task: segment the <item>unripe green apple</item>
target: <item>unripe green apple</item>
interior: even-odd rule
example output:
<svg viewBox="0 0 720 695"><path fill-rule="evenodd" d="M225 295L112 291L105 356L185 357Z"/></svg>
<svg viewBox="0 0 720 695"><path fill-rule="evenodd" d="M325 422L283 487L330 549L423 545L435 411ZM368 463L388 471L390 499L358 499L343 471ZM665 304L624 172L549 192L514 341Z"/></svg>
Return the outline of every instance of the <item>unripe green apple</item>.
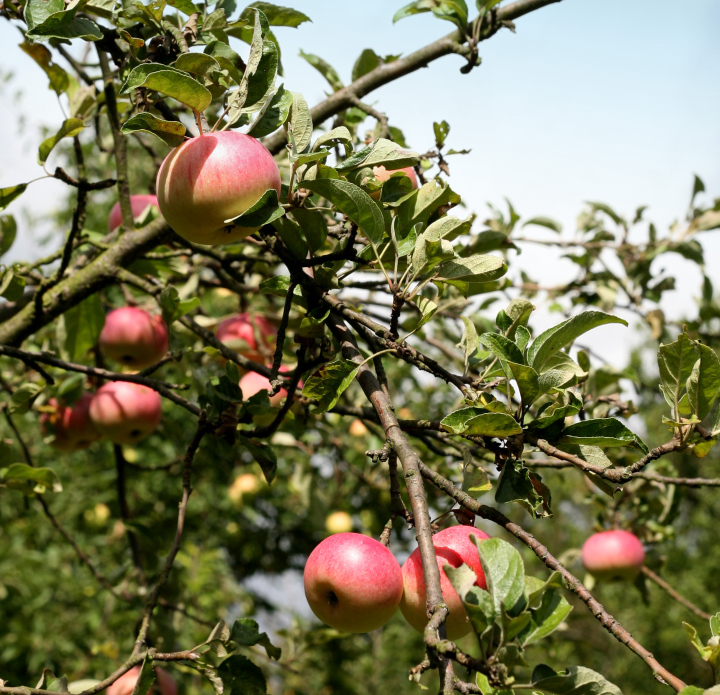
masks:
<svg viewBox="0 0 720 695"><path fill-rule="evenodd" d="M645 552L641 542L635 535L628 531L622 530L609 530L592 535L585 542L582 549L582 562L585 569L597 579L602 580L619 580L632 581L638 574L644 562Z"/></svg>
<svg viewBox="0 0 720 695"><path fill-rule="evenodd" d="M141 670L141 666L135 666L124 674L111 685L107 688L107 695L131 695L135 685L140 675ZM174 680L167 671L159 667L155 667L156 679L154 684L148 692L159 693L161 695L177 695L177 687Z"/></svg>
<svg viewBox="0 0 720 695"><path fill-rule="evenodd" d="M457 568L465 562L475 573L477 578L475 585L487 589L485 576L481 565L477 548L469 535L474 535L479 541L490 537L475 527L464 525L459 525L446 528L433 536L433 542L440 574L442 596L450 612L446 620L447 638L451 640L457 639L469 633L472 629L461 600L444 571L445 563ZM403 565L402 570L404 590L400 606L403 615L413 628L422 633L428 623L426 590L419 549L417 547Z"/></svg>
<svg viewBox="0 0 720 695"><path fill-rule="evenodd" d="M348 513L343 511L335 511L328 515L325 522L326 531L330 534L334 534L351 532L353 528L353 524L352 519Z"/></svg>
<svg viewBox="0 0 720 695"><path fill-rule="evenodd" d="M402 574L398 562L387 548L372 538L356 533L339 533L326 538L310 554L304 570L304 585L306 597L313 612L320 620L331 627L344 632L360 633L373 631L387 623L396 611L403 592Z"/></svg>
<svg viewBox="0 0 720 695"><path fill-rule="evenodd" d="M158 201L156 195L145 194L141 195L132 195L130 199L132 214L134 218L139 217L148 206L158 207ZM122 222L122 215L119 201L116 202L110 212L108 220L108 228L111 232L120 226Z"/></svg>
<svg viewBox="0 0 720 695"><path fill-rule="evenodd" d="M133 444L150 435L157 427L161 418L161 399L157 392L143 385L121 381L105 383L97 392L90 403L90 417L97 430L116 444Z"/></svg>
<svg viewBox="0 0 720 695"><path fill-rule="evenodd" d="M147 312L136 307L125 306L111 311L107 314L104 325L99 337L99 345L104 355L110 359L135 369L141 369L151 365L161 359L167 351L169 346L167 326L160 316L153 317Z"/></svg>
<svg viewBox="0 0 720 695"><path fill-rule="evenodd" d="M206 134L187 141L169 153L159 169L156 186L159 206L165 219L175 232L190 242L207 245L217 245L239 240L255 232L258 228L246 228L229 225L227 221L245 212L269 189L275 189L280 195L281 183L278 167L269 151L255 138L233 131L226 131Z"/></svg>

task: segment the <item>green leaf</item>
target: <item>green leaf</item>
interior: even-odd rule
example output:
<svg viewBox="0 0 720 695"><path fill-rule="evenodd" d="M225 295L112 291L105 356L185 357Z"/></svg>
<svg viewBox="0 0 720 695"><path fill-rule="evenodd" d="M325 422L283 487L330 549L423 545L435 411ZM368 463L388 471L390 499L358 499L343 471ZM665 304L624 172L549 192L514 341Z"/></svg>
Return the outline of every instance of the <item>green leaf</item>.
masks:
<svg viewBox="0 0 720 695"><path fill-rule="evenodd" d="M491 281L503 276L507 271L507 266L501 258L490 255L477 255L471 257L451 260L438 268L435 282L447 284L454 286L466 297L470 295L472 286Z"/></svg>
<svg viewBox="0 0 720 695"><path fill-rule="evenodd" d="M511 415L492 412L478 415L468 420L466 424L466 429L462 434L476 436L486 436L504 438L521 433L522 429L520 425Z"/></svg>
<svg viewBox="0 0 720 695"><path fill-rule="evenodd" d="M385 225L382 213L378 205L370 196L357 186L347 181L340 179L316 179L311 181L304 181L302 185L307 189L319 194L328 200L341 212L353 221L369 239L372 243L379 244L383 237Z"/></svg>
<svg viewBox="0 0 720 695"><path fill-rule="evenodd" d="M522 353L515 343L507 338L501 335L493 333L484 333L479 337L480 342L488 348L496 357L507 362L513 362L523 366L524 358Z"/></svg>
<svg viewBox="0 0 720 695"><path fill-rule="evenodd" d="M290 212L302 229L310 251L314 253L320 249L324 244L327 237L327 221L320 211L310 210L303 208L293 208Z"/></svg>
<svg viewBox="0 0 720 695"><path fill-rule="evenodd" d="M539 335L533 342L528 351L528 364L533 367L536 371L540 371L547 360L564 347L574 341L580 336L592 329L605 324L618 323L627 326L626 320L599 311L586 311L551 328Z"/></svg>
<svg viewBox="0 0 720 695"><path fill-rule="evenodd" d="M37 397L44 389L46 385L44 381L37 383L28 381L15 389L7 406L7 411L11 414L23 414L27 412Z"/></svg>
<svg viewBox="0 0 720 695"><path fill-rule="evenodd" d="M448 135L450 131L450 125L444 120L439 123L435 122L433 124L433 129L437 146L439 149L442 148Z"/></svg>
<svg viewBox="0 0 720 695"><path fill-rule="evenodd" d="M53 469L45 467L32 467L23 463L15 463L0 470L0 480L9 488L21 490L26 494L52 492L58 493L62 491L62 486L58 477Z"/></svg>
<svg viewBox="0 0 720 695"><path fill-rule="evenodd" d="M692 412L699 420L703 420L710 411L720 389L720 361L713 349L700 343L696 343L700 353L700 358L695 362L690 376L687 380L687 395Z"/></svg>
<svg viewBox="0 0 720 695"><path fill-rule="evenodd" d="M392 62L398 58L398 55L390 55L383 57L379 56L371 49L364 49L354 64L351 78L353 82L368 73L385 63ZM397 138L393 138L397 141Z"/></svg>
<svg viewBox="0 0 720 695"><path fill-rule="evenodd" d="M208 75L212 72L221 70L221 66L215 58L205 53L190 52L181 54L174 63L173 67L181 71L202 77Z"/></svg>
<svg viewBox="0 0 720 695"><path fill-rule="evenodd" d="M507 459L503 466L495 496L496 501L502 503L519 503L534 519L552 516L550 492L539 477L531 472L519 461Z"/></svg>
<svg viewBox="0 0 720 695"><path fill-rule="evenodd" d="M237 436L237 443L246 448L260 466L264 476L268 484L272 483L276 475L277 469L277 458L275 452L272 447L264 443L252 440L242 436ZM263 391L262 394L267 399L267 392Z"/></svg>
<svg viewBox="0 0 720 695"><path fill-rule="evenodd" d="M430 299L422 296L419 296L415 298L414 302L421 312L421 318L420 320L413 330L413 332L418 330L428 322L435 314L438 309L438 305Z"/></svg>
<svg viewBox="0 0 720 695"><path fill-rule="evenodd" d="M268 189L252 206L239 216L225 220L226 224L249 229L255 229L273 222L284 215L284 209L280 206L277 191L274 189Z"/></svg>
<svg viewBox="0 0 720 695"><path fill-rule="evenodd" d="M10 268L6 268L2 273L0 284L0 296L10 301L17 301L22 297L26 283L25 277L18 275Z"/></svg>
<svg viewBox="0 0 720 695"><path fill-rule="evenodd" d="M544 593L540 607L531 612L531 621L528 629L522 636L523 647L543 639L556 630L573 609L568 602L557 590L551 590Z"/></svg>
<svg viewBox="0 0 720 695"><path fill-rule="evenodd" d="M91 349L96 345L105 322L105 315L100 294L93 294L79 304L62 314L57 324L57 338L62 356L71 361L84 360Z"/></svg>
<svg viewBox="0 0 720 695"><path fill-rule="evenodd" d="M208 107L212 100L212 96L209 90L202 85L189 74L183 71L156 63L145 63L137 66L129 74L120 94L126 94L137 88L141 87L158 92L174 99L186 105L195 111L202 112Z"/></svg>
<svg viewBox="0 0 720 695"><path fill-rule="evenodd" d="M711 691L707 690L704 690L695 686L687 686L681 690L678 695L703 695Z"/></svg>
<svg viewBox="0 0 720 695"><path fill-rule="evenodd" d="M345 172L367 167L384 166L387 170L391 171L416 165L419 161L418 153L401 148L396 142L382 138L377 138L371 144L356 152L335 167L338 171Z"/></svg>
<svg viewBox="0 0 720 695"><path fill-rule="evenodd" d="M278 661L281 655L281 649L272 645L266 632L260 633L258 623L254 620L250 618L242 618L235 621L232 628L229 639L234 642L242 646L251 647L259 644L264 648L269 658Z"/></svg>
<svg viewBox="0 0 720 695"><path fill-rule="evenodd" d="M336 404L342 394L354 380L359 368L353 361L337 360L336 361L324 364L318 369L306 380L303 390L303 396L316 401L317 411L321 413L329 410Z"/></svg>
<svg viewBox="0 0 720 695"><path fill-rule="evenodd" d="M335 69L328 63L317 55L306 53L302 50L298 54L314 67L327 81L333 90L335 92L343 88L344 86L342 81Z"/></svg>
<svg viewBox="0 0 720 695"><path fill-rule="evenodd" d="M224 660L216 671L222 682L224 687L223 691L224 695L266 695L267 691L266 681L261 669L243 655L233 655Z"/></svg>
<svg viewBox="0 0 720 695"><path fill-rule="evenodd" d="M271 98L278 69L279 59L278 49L274 42L268 39L263 39L261 56L255 69L251 72L249 62L239 89L243 90L243 83L247 78L247 93L242 108L242 112L250 112L259 111L266 102Z"/></svg>
<svg viewBox="0 0 720 695"><path fill-rule="evenodd" d="M720 611L710 618L709 622L712 636L720 636Z"/></svg>
<svg viewBox="0 0 720 695"><path fill-rule="evenodd" d="M0 216L0 256L4 255L12 246L15 240L17 231L17 224L14 217L11 215Z"/></svg>
<svg viewBox="0 0 720 695"><path fill-rule="evenodd" d="M685 331L673 343L660 345L658 352L658 364L661 380L669 405L673 408L675 403L679 403L683 389L685 388L694 366L698 358L698 352L695 341L691 340Z"/></svg>
<svg viewBox="0 0 720 695"><path fill-rule="evenodd" d="M472 419L482 414L490 412L486 409L481 407L469 406L452 412L443 418L441 425L448 431L454 434L463 434L467 428L467 423Z"/></svg>
<svg viewBox="0 0 720 695"><path fill-rule="evenodd" d="M517 383L522 397L522 403L524 407L531 405L542 392L538 375L533 368L513 362L507 362L513 377Z"/></svg>
<svg viewBox="0 0 720 695"><path fill-rule="evenodd" d="M475 461L469 451L465 450L463 464L463 477L462 490L475 498L477 498L492 488L492 483L489 481L486 470Z"/></svg>
<svg viewBox="0 0 720 695"><path fill-rule="evenodd" d="M289 124L295 147L298 152L303 152L310 144L312 138L313 124L308 105L303 95L298 92L291 92L293 99L292 105L290 111Z"/></svg>
<svg viewBox="0 0 720 695"><path fill-rule="evenodd" d="M443 239L435 241L431 241L422 233L416 240L412 256L412 266L414 273L419 274L428 272L444 261L454 257L455 253L451 243Z"/></svg>
<svg viewBox="0 0 720 695"><path fill-rule="evenodd" d="M2 188L0 188L0 210L4 209L27 189L28 184L23 183L13 186Z"/></svg>
<svg viewBox="0 0 720 695"><path fill-rule="evenodd" d="M26 41L19 45L22 50L33 58L37 64L41 67L48 77L50 82L50 87L59 95L66 91L70 83L70 78L63 68L58 65L52 63L52 53L44 46L38 43L30 43ZM0 205L2 200L0 196ZM64 4L60 1L60 5Z"/></svg>
<svg viewBox="0 0 720 695"><path fill-rule="evenodd" d="M558 395L557 400L546 407L542 408L535 419L531 421L528 425L530 429L544 429L552 425L560 420L578 413L582 407L582 401L570 391L565 391Z"/></svg>
<svg viewBox="0 0 720 695"><path fill-rule="evenodd" d="M430 240L435 240L444 239L448 241L452 241L462 235L469 233L474 217L471 215L464 220L451 216L446 216L441 218L430 224L424 232L425 236Z"/></svg>
<svg viewBox="0 0 720 695"><path fill-rule="evenodd" d="M328 132L321 135L313 144L312 151L316 151L322 146L328 146L338 144L343 144L348 155L353 150L353 139L351 133L345 126L339 126L341 127L334 128Z"/></svg>
<svg viewBox="0 0 720 695"><path fill-rule="evenodd" d="M175 321L184 315L190 312L200 304L200 299L197 297L191 297L184 300L180 300L178 292L176 288L172 286L166 286L160 294L159 302L161 307L163 319L168 328Z"/></svg>
<svg viewBox="0 0 720 695"><path fill-rule="evenodd" d="M557 233L562 233L562 225L558 222L550 218L541 216L530 219L524 222L522 226L532 225L541 226L549 229Z"/></svg>
<svg viewBox="0 0 720 695"><path fill-rule="evenodd" d="M98 40L104 37L98 26L92 21L86 18L74 18L81 6L80 2L71 3L66 10L63 0L28 0L25 9L25 16L28 26L27 36L36 41L43 41L51 38L66 39L82 38L89 40Z"/></svg>
<svg viewBox="0 0 720 695"><path fill-rule="evenodd" d="M524 567L521 556L515 548L507 542L498 538L485 539L481 541L474 537L479 553L480 560L487 583L487 589L493 600L496 615L500 615L503 609L511 613L514 608L524 596Z"/></svg>
<svg viewBox="0 0 720 695"><path fill-rule="evenodd" d="M308 246L302 234L301 229L298 224L289 219L288 217L282 216L272 222L273 226L277 231L284 244L295 258L299 260L306 260L308 253Z"/></svg>
<svg viewBox="0 0 720 695"><path fill-rule="evenodd" d="M439 182L433 179L392 205L397 208L397 215L396 232L399 237L404 237L409 229L420 223L427 224L430 216L443 206L458 204L461 199L445 182Z"/></svg>
<svg viewBox="0 0 720 695"><path fill-rule="evenodd" d="M605 447L628 446L639 450L646 454L650 451L644 441L615 418L601 418L582 421L573 424L563 430L562 440L570 443Z"/></svg>
<svg viewBox="0 0 720 695"><path fill-rule="evenodd" d="M171 147L176 147L184 143L186 128L182 123L175 121L168 121L157 118L148 112L143 112L135 115L125 122L121 129L124 134L129 134L135 132L144 132L152 135L158 138Z"/></svg>
<svg viewBox="0 0 720 695"><path fill-rule="evenodd" d="M81 119L71 118L64 121L61 127L56 134L44 140L39 147L38 156L38 163L42 165L46 162L49 155L60 140L66 137L73 137L77 135L84 129L85 125Z"/></svg>
<svg viewBox="0 0 720 695"><path fill-rule="evenodd" d="M281 85L272 97L268 100L256 119L248 129L247 133L257 138L261 138L273 132L283 125L288 118L293 101L293 95Z"/></svg>
<svg viewBox="0 0 720 695"><path fill-rule="evenodd" d="M308 16L296 9L280 6L266 2L254 2L247 6L250 8L256 8L263 12L271 26L282 26L296 28L303 23L312 21Z"/></svg>
<svg viewBox="0 0 720 695"><path fill-rule="evenodd" d="M431 12L440 19L450 21L462 30L466 30L468 21L468 10L465 0L416 0L397 11L393 17L393 24L401 19L417 14L427 12Z"/></svg>
<svg viewBox="0 0 720 695"><path fill-rule="evenodd" d="M146 695L150 690L155 680L155 671L153 667L153 660L151 656L146 656L143 661L139 675L133 687L131 695Z"/></svg>
<svg viewBox="0 0 720 695"><path fill-rule="evenodd" d="M622 691L599 674L592 670L581 666L570 666L564 672L536 679L538 668L534 671L532 680L534 688L552 695L622 695ZM544 666L544 674L551 670Z"/></svg>

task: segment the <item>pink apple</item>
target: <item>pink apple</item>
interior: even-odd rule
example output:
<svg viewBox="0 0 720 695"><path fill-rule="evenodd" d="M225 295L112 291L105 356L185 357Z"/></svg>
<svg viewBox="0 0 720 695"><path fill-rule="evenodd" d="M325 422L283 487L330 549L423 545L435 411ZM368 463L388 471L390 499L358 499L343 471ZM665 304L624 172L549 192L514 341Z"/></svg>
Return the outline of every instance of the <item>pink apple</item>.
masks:
<svg viewBox="0 0 720 695"><path fill-rule="evenodd" d="M229 226L226 221L241 214L257 202L266 190L274 189L280 194L281 181L278 168L271 154L259 141L247 135L232 131L224 131L193 138L169 153L160 168L157 179L157 193L160 210L174 231L187 240L199 244L216 245L239 240L255 232L257 228L245 228Z"/></svg>
<svg viewBox="0 0 720 695"><path fill-rule="evenodd" d="M73 405L66 405L53 398L49 402L49 406L56 408L54 413L43 413L40 419L42 428L45 433L51 432L55 435L51 446L61 450L70 451L87 448L91 443L99 440L102 436L95 427L89 416L89 407L94 395L85 392Z"/></svg>
<svg viewBox="0 0 720 695"><path fill-rule="evenodd" d="M132 195L130 198L132 213L134 218L138 218L149 205L158 207L158 201L156 195L143 194L145 195ZM119 202L116 202L110 212L108 220L108 227L109 231L113 231L121 225L122 220L122 216Z"/></svg>
<svg viewBox="0 0 720 695"><path fill-rule="evenodd" d="M271 391L271 384L268 378L256 372L249 372L240 378L239 386L242 392L244 401L263 390ZM288 394L287 389L281 388L276 394L270 397L270 404L274 407L279 407L283 401L287 398ZM279 373L284 373L290 370L282 364L279 369ZM297 387L302 388L301 383Z"/></svg>
<svg viewBox="0 0 720 695"><path fill-rule="evenodd" d="M641 541L631 532L623 530L609 530L592 535L585 542L582 549L582 562L585 569L599 580L633 580L639 572L644 562L645 554Z"/></svg>
<svg viewBox="0 0 720 695"><path fill-rule="evenodd" d="M161 399L157 392L143 385L121 381L105 383L94 396L90 405L90 417L96 428L115 444L133 444L150 435L157 427L161 418Z"/></svg>
<svg viewBox="0 0 720 695"><path fill-rule="evenodd" d="M134 307L123 307L109 312L99 338L99 344L104 355L112 360L137 369L146 367L156 362L164 356L169 347L167 326L160 316L154 317L144 310Z"/></svg>
<svg viewBox="0 0 720 695"><path fill-rule="evenodd" d="M139 665L132 668L107 688L107 695L131 695L135 685L140 675L141 668ZM174 680L167 671L159 667L155 667L156 678L154 684L148 692L158 693L158 685L160 695L177 695L177 687Z"/></svg>
<svg viewBox="0 0 720 695"><path fill-rule="evenodd" d="M216 337L230 348L247 358L263 364L273 352L277 333L275 326L262 315L252 315L244 312L223 321L219 324L216 330Z"/></svg>
<svg viewBox="0 0 720 695"><path fill-rule="evenodd" d="M418 180L417 175L413 167L408 167L392 170L387 170L384 165L373 167L373 175L381 182L385 182L394 174L401 172L411 179L412 189L418 189Z"/></svg>
<svg viewBox="0 0 720 695"><path fill-rule="evenodd" d="M304 570L304 585L306 597L313 612L322 622L340 631L358 633L374 631L387 623L396 611L403 592L402 575L398 562L387 548L372 538L356 533L338 533L322 541L310 554Z"/></svg>
<svg viewBox="0 0 720 695"><path fill-rule="evenodd" d="M457 525L445 529L434 535L433 539L440 575L443 598L449 610L446 622L447 637L451 640L457 639L470 632L471 626L459 596L451 584L443 568L446 563L456 568L465 563L474 571L477 577L476 586L487 588L485 576L481 566L477 547L469 535L475 535L479 541L490 537L475 527L464 525ZM428 623L426 591L419 548L416 548L402 567L404 590L400 608L407 621L419 632L423 632Z"/></svg>

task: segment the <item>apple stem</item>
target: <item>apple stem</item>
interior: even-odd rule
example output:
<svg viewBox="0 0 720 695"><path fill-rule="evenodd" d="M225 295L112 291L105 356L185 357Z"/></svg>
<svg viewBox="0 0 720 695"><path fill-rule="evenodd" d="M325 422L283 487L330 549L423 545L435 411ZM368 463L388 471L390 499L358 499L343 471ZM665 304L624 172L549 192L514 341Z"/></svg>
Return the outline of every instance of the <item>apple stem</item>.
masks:
<svg viewBox="0 0 720 695"><path fill-rule="evenodd" d="M204 136L204 132L200 112L196 111L194 111L194 112L198 126L200 137Z"/></svg>

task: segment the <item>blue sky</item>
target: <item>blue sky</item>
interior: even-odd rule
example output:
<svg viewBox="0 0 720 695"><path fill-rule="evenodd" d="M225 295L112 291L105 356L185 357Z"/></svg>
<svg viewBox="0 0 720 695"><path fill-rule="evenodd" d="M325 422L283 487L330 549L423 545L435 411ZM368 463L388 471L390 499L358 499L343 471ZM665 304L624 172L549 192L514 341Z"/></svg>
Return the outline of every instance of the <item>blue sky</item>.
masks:
<svg viewBox="0 0 720 695"><path fill-rule="evenodd" d="M501 206L506 195L524 217L545 214L561 221L568 235L584 200L601 200L630 216L638 204L649 204L649 215L662 231L686 210L694 172L703 177L710 196L720 196L720 74L720 3L710 0L693 0L679 5L668 0L564 0L517 20L515 34L505 30L480 46L483 64L469 75L460 75L462 59L451 55L365 98L389 115L391 122L403 129L410 145L421 152L432 146L432 121L444 119L451 123L450 147L472 149L471 155L451 159L451 183L471 209L485 215L488 200ZM311 105L323 97L327 87L322 77L297 54L301 48L329 60L347 82L355 59L367 46L379 53L407 53L447 33L453 26L426 13L392 24L392 14L404 3L392 1L286 0L314 20L298 29L279 29L288 88L303 92ZM2 71L14 71L16 79L5 86L0 99L0 186L12 185L43 173L35 163L40 123L58 127L63 117L40 69L15 47L21 38L17 29L2 21L0 35L3 48ZM568 262L529 245L519 260L535 277L555 283L569 271ZM24 206L36 214L52 208L64 184L52 180L39 182L7 210L16 213ZM697 295L698 275L695 268L675 258L680 277L679 290L667 295L666 308L671 315L681 312L689 296ZM720 287L720 271L712 260L720 255L720 244L710 232L705 238L711 274ZM23 223L23 236L13 256L37 253L29 226ZM21 139L16 136L17 108L11 95L19 88L24 93L19 103L26 121Z"/></svg>

